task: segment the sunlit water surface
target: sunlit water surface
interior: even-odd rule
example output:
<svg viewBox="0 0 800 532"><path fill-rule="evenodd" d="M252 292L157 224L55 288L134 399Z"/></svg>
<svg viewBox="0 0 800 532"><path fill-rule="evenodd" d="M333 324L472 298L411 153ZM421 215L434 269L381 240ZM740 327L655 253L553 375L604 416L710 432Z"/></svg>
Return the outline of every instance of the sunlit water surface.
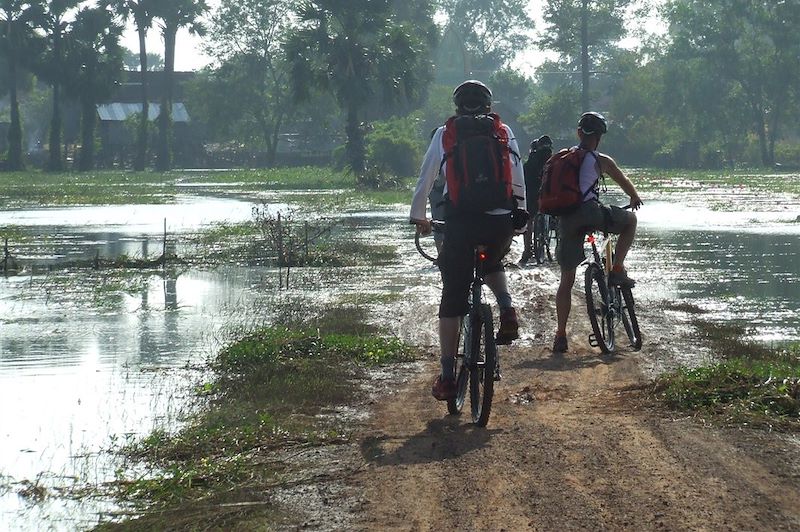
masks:
<svg viewBox="0 0 800 532"><path fill-rule="evenodd" d="M72 530L94 526L100 516L119 510L107 501L73 501L58 491L113 480L115 465L110 455L99 451L162 427L174 427L197 374L174 369L196 365L216 353L232 329L258 323L257 311L267 298L313 297L319 301L334 301L343 294L374 293L418 293L435 300L437 273L414 252L404 205L389 209L347 214L347 226L363 239L399 246L398 261L380 268L294 269L292 289L277 296L277 272L266 268L228 266L211 270L191 269L177 273L153 273L139 290L101 304L75 292L68 292L49 275L21 275L0 280L0 530ZM703 318L721 322L735 321L751 329L758 340L800 339L800 268L800 226L797 200L787 201L778 207L748 196L730 211L709 209L711 202L684 194L650 199L639 213L638 239L628 264L638 283L636 293L641 304L653 308L668 302L688 303L706 311ZM158 255L165 217L171 235L223 221L234 222L250 219L254 200L181 196L176 205L41 209L0 214L0 225L13 224L28 232L56 235L22 255L46 262L73 257ZM41 503L30 496L32 485L47 488L49 496ZM273 197L276 210L287 207Z"/></svg>

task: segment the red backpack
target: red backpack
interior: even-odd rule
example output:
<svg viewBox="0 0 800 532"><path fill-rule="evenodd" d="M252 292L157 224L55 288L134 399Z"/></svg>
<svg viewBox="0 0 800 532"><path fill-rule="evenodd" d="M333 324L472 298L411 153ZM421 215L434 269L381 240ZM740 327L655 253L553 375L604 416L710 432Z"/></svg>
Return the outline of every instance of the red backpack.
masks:
<svg viewBox="0 0 800 532"><path fill-rule="evenodd" d="M485 115L460 115L451 117L446 123L442 141L445 154L441 164L447 163L445 174L447 185L448 213L452 214L467 213L471 214L480 213L499 208L512 209L512 198L511 155L519 156L511 150L507 131L504 127L498 115L493 113Z"/></svg>
<svg viewBox="0 0 800 532"><path fill-rule="evenodd" d="M539 211L545 214L558 216L568 214L577 209L584 201L586 194L582 193L580 187L580 170L586 155L591 151L582 149L568 149L564 148L550 157L544 167L541 187L539 193Z"/></svg>

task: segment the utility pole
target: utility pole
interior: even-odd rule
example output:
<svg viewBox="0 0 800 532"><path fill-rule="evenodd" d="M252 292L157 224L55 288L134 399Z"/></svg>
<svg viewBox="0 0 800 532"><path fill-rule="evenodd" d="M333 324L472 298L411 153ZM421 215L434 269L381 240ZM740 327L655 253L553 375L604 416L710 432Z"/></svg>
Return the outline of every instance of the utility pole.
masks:
<svg viewBox="0 0 800 532"><path fill-rule="evenodd" d="M590 74L589 61L588 38L588 8L589 0L582 0L581 27L581 64L582 86L581 98L582 112L590 111L589 90L589 78Z"/></svg>

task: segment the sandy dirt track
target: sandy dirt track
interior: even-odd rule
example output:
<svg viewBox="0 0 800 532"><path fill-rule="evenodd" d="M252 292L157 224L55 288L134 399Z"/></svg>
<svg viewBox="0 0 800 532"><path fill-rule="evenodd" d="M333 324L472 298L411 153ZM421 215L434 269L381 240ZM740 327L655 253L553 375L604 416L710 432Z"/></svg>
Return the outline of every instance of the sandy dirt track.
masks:
<svg viewBox="0 0 800 532"><path fill-rule="evenodd" d="M430 397L430 385L437 368L434 352L419 374L377 398L370 420L358 438L359 453L344 479L348 493L357 498L345 528L362 530L800 530L800 444L795 436L748 430L712 428L699 420L660 410L646 400L643 390L649 380L642 362L664 347L661 339L646 341L642 353L623 350L615 357L602 357L586 343L588 328L582 297L574 291L569 353L555 356L550 350L554 308L550 285L537 293L515 294L525 334L517 346L501 348L503 380L498 384L491 418L485 430L470 425L468 415L446 416L446 406ZM404 315L411 321L421 312L413 303ZM435 307L421 309L430 316ZM647 335L647 316L642 327Z"/></svg>

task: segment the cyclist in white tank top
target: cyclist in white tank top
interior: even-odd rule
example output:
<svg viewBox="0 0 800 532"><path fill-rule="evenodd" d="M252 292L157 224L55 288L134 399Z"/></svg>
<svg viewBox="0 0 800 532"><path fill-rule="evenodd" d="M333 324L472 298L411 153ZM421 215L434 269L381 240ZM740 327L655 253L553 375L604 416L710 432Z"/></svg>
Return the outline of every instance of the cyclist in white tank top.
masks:
<svg viewBox="0 0 800 532"><path fill-rule="evenodd" d="M580 169L579 182L581 190L585 195L584 203L574 212L561 217L559 224L559 245L556 252L561 271L560 284L556 295L557 329L553 346L553 353L567 352L566 328L571 307L571 291L574 284L577 268L585 258L583 244L587 231L600 230L618 234L614 264L608 280L618 286L633 287L634 281L627 276L624 267L624 260L634 239L637 221L634 213L615 206L605 206L599 201L597 184L600 177L605 174L615 181L630 198L630 203L634 211L642 204L635 187L611 157L597 151L601 136L607 132L607 122L600 113L588 112L582 115L578 123L578 135L581 149L588 150Z"/></svg>

